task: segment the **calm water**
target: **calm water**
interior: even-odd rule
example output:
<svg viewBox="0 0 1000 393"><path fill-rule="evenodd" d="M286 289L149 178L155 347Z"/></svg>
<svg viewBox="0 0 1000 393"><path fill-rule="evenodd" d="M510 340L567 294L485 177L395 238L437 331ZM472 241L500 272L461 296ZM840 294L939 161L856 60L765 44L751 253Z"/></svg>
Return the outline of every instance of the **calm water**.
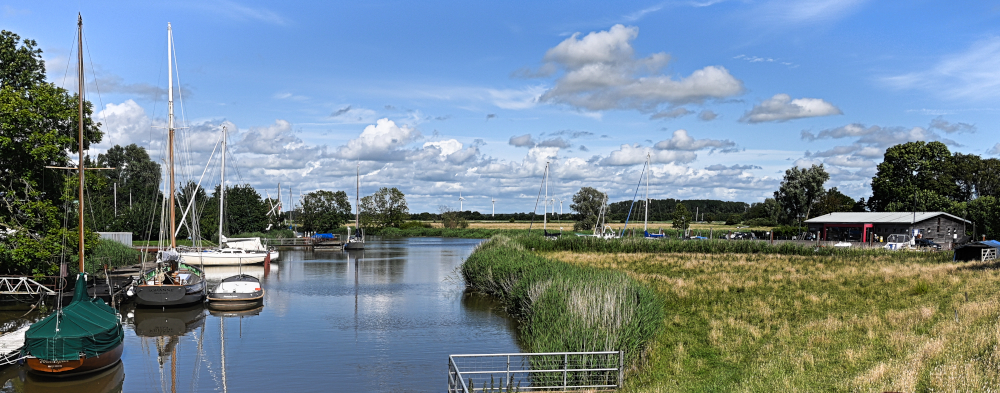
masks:
<svg viewBox="0 0 1000 393"><path fill-rule="evenodd" d="M456 269L479 241L464 239L415 238L369 242L367 251L343 252L283 251L281 259L261 282L266 291L263 308L241 313L219 313L199 307L161 310L123 308L127 323L124 355L120 366L86 380L67 382L38 381L17 366L0 370L4 391L143 392L263 392L274 391L311 392L444 391L447 380L447 355L459 353L518 352L513 326L488 299L463 294L463 285ZM236 267L207 269L210 282L237 273ZM262 266L243 268L246 273L263 276Z"/></svg>

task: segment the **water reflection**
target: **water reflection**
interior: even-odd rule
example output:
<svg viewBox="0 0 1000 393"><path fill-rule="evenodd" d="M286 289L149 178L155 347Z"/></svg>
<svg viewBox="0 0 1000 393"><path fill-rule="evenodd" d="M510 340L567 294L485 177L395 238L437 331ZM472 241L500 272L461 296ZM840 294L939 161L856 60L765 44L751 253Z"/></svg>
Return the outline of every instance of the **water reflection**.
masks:
<svg viewBox="0 0 1000 393"><path fill-rule="evenodd" d="M268 273L260 265L242 266L244 273L261 276L261 285L266 289L263 307L244 311L210 311L201 306L173 309L122 308L126 323L126 339L119 377L101 386L65 388L61 391L85 393L111 391L143 392L346 391L367 392L392 391L442 391L446 384L447 354L464 353L519 352L514 336L516 328L488 298L465 295L456 269L479 241L474 240L419 238L367 242L368 249L350 252L285 251L280 262L272 264ZM2 370L5 391L23 392L33 381L18 366ZM220 279L240 272L206 267L207 280L214 286Z"/></svg>
<svg viewBox="0 0 1000 393"><path fill-rule="evenodd" d="M124 365L120 362L108 369L81 377L71 378L55 378L42 376L29 372L27 368L18 366L10 366L3 368L0 372L0 392L7 393L63 393L68 392L117 393L123 391L125 371Z"/></svg>

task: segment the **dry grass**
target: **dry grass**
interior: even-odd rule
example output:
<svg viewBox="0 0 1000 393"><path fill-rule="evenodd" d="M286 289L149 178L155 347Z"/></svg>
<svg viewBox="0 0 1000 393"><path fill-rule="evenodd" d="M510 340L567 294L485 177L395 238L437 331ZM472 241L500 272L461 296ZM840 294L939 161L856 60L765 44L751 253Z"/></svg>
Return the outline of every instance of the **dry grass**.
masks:
<svg viewBox="0 0 1000 393"><path fill-rule="evenodd" d="M532 229L542 230L542 223L540 219L532 225L530 222L522 221L511 222L503 221L468 221L469 225L468 229L494 229L509 230L522 229L527 230L530 225ZM573 231L573 221L562 221L554 222L550 221L547 225L548 230L553 231L558 231L560 226L566 231ZM430 222L432 228L443 228L442 222Z"/></svg>
<svg viewBox="0 0 1000 393"><path fill-rule="evenodd" d="M629 381L627 391L898 391L903 392L998 391L1000 372L1000 271L988 264L930 262L918 253L850 258L841 257L738 254L630 254L551 252L543 255L574 264L618 269L653 286L667 298L664 322L666 330L651 347L646 370Z"/></svg>

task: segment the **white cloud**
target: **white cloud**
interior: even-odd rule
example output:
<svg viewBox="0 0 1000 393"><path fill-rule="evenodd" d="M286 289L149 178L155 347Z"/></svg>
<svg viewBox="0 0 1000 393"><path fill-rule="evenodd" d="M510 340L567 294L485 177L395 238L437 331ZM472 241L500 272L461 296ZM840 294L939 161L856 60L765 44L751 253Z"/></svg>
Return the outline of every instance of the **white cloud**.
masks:
<svg viewBox="0 0 1000 393"><path fill-rule="evenodd" d="M945 98L979 100L994 98L1000 95L1000 37L992 37L974 43L964 52L946 56L929 69L883 78L883 81L889 85L902 89L918 89L941 95Z"/></svg>
<svg viewBox="0 0 1000 393"><path fill-rule="evenodd" d="M697 140L690 136L686 130L680 129L673 132L671 139L658 142L654 146L656 149L665 150L696 151L708 148L729 149L735 148L736 144L729 140L723 140L703 139Z"/></svg>
<svg viewBox="0 0 1000 393"><path fill-rule="evenodd" d="M630 145L626 144L621 146L618 150L613 151L606 157L599 162L603 165L618 166L636 165L645 162L648 154L652 163L689 163L695 160L697 155L690 151L660 150L638 145Z"/></svg>
<svg viewBox="0 0 1000 393"><path fill-rule="evenodd" d="M836 115L842 114L841 110L822 99L806 98L792 99L788 94L776 94L771 98L763 101L744 114L740 121L751 123L770 122L782 122L794 119L812 117Z"/></svg>
<svg viewBox="0 0 1000 393"><path fill-rule="evenodd" d="M535 142L530 134L526 134L519 136L512 136L509 140L508 144L517 147L531 147L535 146Z"/></svg>
<svg viewBox="0 0 1000 393"><path fill-rule="evenodd" d="M694 112L682 107L678 107L671 109L658 112L652 115L649 119L672 118L676 118L684 116Z"/></svg>
<svg viewBox="0 0 1000 393"><path fill-rule="evenodd" d="M974 133L976 129L975 125L961 122L956 123L948 122L939 116L931 121L929 128L932 129L937 129L949 134L956 133Z"/></svg>
<svg viewBox="0 0 1000 393"><path fill-rule="evenodd" d="M998 143L996 144L986 152L987 154L996 155L1000 155L1000 143Z"/></svg>
<svg viewBox="0 0 1000 393"><path fill-rule="evenodd" d="M462 149L463 145L462 143L454 139L449 139L449 140L430 142L423 143L423 147L426 148L432 146L436 147L441 150L440 154L443 158Z"/></svg>
<svg viewBox="0 0 1000 393"><path fill-rule="evenodd" d="M119 104L110 103L93 117L102 123L101 129L104 133L101 143L92 148L104 151L116 145L126 146L133 143L143 146L147 145L152 132L151 121L147 116L144 109L131 99Z"/></svg>
<svg viewBox="0 0 1000 393"><path fill-rule="evenodd" d="M835 139L839 138L863 136L878 132L882 129L878 126L866 127L860 124L855 123L840 127L821 131L817 134L807 131L802 131L801 136L803 140L812 141L818 139L831 138Z"/></svg>
<svg viewBox="0 0 1000 393"><path fill-rule="evenodd" d="M717 118L718 116L719 115L714 112L706 109L706 110L701 111L698 116L699 119L705 121L711 121Z"/></svg>
<svg viewBox="0 0 1000 393"><path fill-rule="evenodd" d="M420 136L419 132L406 125L398 126L391 120L384 118L377 120L376 125L368 125L358 138L350 140L347 144L338 148L336 156L346 159L355 159L381 161L396 161L405 159L405 152L401 151L406 145Z"/></svg>
<svg viewBox="0 0 1000 393"><path fill-rule="evenodd" d="M540 96L540 101L566 104L579 109L594 111L617 109L633 109L650 113L663 104L674 105L702 102L709 99L721 99L740 94L744 91L743 83L729 74L728 70L720 66L708 66L695 71L687 77L677 79L658 73L671 59L666 53L657 53L644 58L635 58L631 43L638 35L638 28L615 25L606 31L592 32L581 38L578 32L556 46L548 50L544 58L545 63L538 74L549 75L560 69L564 72L553 87Z"/></svg>

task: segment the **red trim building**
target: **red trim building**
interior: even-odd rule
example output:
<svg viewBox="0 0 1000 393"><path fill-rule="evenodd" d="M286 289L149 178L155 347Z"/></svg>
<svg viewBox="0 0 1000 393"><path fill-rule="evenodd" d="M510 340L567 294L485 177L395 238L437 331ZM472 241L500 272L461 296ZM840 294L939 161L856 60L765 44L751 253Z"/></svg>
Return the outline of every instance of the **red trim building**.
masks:
<svg viewBox="0 0 1000 393"><path fill-rule="evenodd" d="M891 234L909 234L911 229L922 238L933 241L944 246L950 246L955 240L964 236L967 223L971 226L971 222L950 214L941 212L838 212L813 218L805 221L809 232L817 233L821 240L873 242L880 242Z"/></svg>

